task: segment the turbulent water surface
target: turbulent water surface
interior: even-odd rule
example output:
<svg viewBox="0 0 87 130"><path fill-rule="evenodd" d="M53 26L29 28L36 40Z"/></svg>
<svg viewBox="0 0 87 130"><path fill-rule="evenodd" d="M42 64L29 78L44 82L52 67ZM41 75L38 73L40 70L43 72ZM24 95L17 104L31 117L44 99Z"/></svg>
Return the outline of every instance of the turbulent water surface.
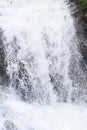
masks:
<svg viewBox="0 0 87 130"><path fill-rule="evenodd" d="M73 19L70 8L69 1L61 0L4 0L0 0L0 87L0 130L74 130L87 130L87 124L86 122L87 118L87 110L86 105L82 106L69 105L74 102L79 104L87 102L87 89L86 80L87 76L82 67L81 61L82 59L80 53L78 52L77 45L80 42L76 36L76 32ZM68 104L63 104L67 102Z"/></svg>

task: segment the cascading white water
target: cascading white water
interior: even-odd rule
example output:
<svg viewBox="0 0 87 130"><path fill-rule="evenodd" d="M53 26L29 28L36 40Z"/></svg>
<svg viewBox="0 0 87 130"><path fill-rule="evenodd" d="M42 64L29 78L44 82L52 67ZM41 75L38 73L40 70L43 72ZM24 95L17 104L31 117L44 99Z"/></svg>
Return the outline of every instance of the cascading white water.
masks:
<svg viewBox="0 0 87 130"><path fill-rule="evenodd" d="M10 75L12 82L11 80L11 85L16 84L16 80L19 81L20 87L16 86L17 90L22 89L22 91L29 94L30 89L32 89L31 92L31 99L33 96L34 100L38 100L41 102L43 99L43 102L47 102L47 100L51 100L52 102L56 101L56 98L54 92L58 87L58 95L59 95L57 100L64 100L67 96L69 100L70 98L70 92L72 88L72 83L69 77L69 68L71 55L70 52L70 48L75 32L75 30L73 26L73 20L70 14L70 11L64 0L58 1L51 0L39 1L41 0L36 1L32 0L30 1L26 0L21 2L19 1L9 1L9 2L5 0L1 5L1 9L0 26L4 31L4 35L6 39L4 42L4 46L5 44L8 65L7 70ZM20 77L19 78L20 68L25 69L26 72L27 70L27 74L22 73ZM30 99L30 95L26 95L24 99ZM28 80L28 84L30 84L30 86L24 85L27 84L24 80ZM55 82L57 82L57 87L55 86ZM50 82L53 78L55 81ZM29 87L32 86L32 88ZM13 82L14 79L14 83Z"/></svg>
<svg viewBox="0 0 87 130"><path fill-rule="evenodd" d="M0 27L3 32L3 45L5 49L5 59L7 63L7 72L10 81L8 86L1 86L0 113L0 130L54 130L52 129L59 130L67 130L65 129L74 130L72 129L82 130L82 129L86 130L87 126L85 120L81 122L81 126L77 124L82 120L77 121L80 117L87 119L87 111L85 108L81 108L67 105L57 104L58 101L71 101L71 96L73 91L72 82L70 75L70 67L72 54L71 53L71 48L73 47L75 35L75 29L73 19L70 13L69 4L68 6L68 1L62 0L4 0L0 0ZM77 115L70 116L75 110ZM81 111L81 110L85 113L85 117ZM70 112L65 112L68 110Z"/></svg>

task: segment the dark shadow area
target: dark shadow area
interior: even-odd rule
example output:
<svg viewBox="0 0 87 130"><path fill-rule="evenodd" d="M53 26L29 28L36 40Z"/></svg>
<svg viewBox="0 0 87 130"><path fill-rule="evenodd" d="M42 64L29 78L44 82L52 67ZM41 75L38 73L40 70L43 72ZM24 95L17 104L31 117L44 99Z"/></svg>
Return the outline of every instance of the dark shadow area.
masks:
<svg viewBox="0 0 87 130"><path fill-rule="evenodd" d="M4 48L4 43L3 43L5 39L3 35L3 32L1 28L0 31L0 85L4 85L8 86L9 84L9 77L7 73L7 69L6 71L7 67L6 56L5 46Z"/></svg>

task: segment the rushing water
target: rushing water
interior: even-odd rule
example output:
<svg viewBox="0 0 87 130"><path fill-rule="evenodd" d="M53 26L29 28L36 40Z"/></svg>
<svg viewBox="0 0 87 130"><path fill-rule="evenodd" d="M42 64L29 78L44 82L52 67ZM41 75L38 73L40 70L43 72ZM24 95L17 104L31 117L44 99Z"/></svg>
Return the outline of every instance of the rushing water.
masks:
<svg viewBox="0 0 87 130"><path fill-rule="evenodd" d="M73 24L73 20L70 14L70 11L67 4L64 0L57 1L51 0L39 1L41 0L35 1L33 0L29 1L25 1L23 0L23 4L21 1L15 2L17 1L9 2L5 1L5 3L1 2L1 8L0 27L4 30L3 35L4 35L3 42L5 50L6 56L5 61L6 59L7 65L7 72L10 77L10 86L14 88L19 96L24 100L30 101L30 102L34 101L45 102L54 102L57 100L61 101L70 99L71 97L72 86L72 82L70 78L69 79L69 74L70 68L69 70L71 56L70 47L72 43L73 45L73 40L75 33L74 25Z"/></svg>
<svg viewBox="0 0 87 130"><path fill-rule="evenodd" d="M86 122L87 116L87 111L85 108L81 108L67 105L57 104L59 102L74 102L86 101L86 77L84 73L81 69L80 64L81 57L77 49L78 40L76 37L76 32L73 19L71 15L70 6L67 1L63 0L4 0L0 0L0 63L0 77L1 81L0 82L1 86L0 91L0 130L54 130L72 130L77 128L77 130L86 130L87 128ZM79 120L80 116L84 119L79 126L78 123L82 120ZM75 110L77 115L71 116ZM85 114L85 116L81 111L82 110ZM70 112L65 112L68 110ZM70 121L70 116L72 117Z"/></svg>

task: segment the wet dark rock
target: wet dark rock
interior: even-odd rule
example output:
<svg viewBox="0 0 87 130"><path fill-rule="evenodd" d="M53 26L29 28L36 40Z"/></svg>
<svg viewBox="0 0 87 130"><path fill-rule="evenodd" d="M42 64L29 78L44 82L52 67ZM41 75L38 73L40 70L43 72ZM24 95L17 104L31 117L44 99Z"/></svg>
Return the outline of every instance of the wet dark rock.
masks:
<svg viewBox="0 0 87 130"><path fill-rule="evenodd" d="M74 13L73 14L75 22L76 32L76 33L78 40L78 46L77 44L80 53L82 56L82 62L85 62L83 63L87 65L87 9L85 8L84 10L83 7L82 8L81 3L79 3L79 0L70 0L71 4L72 7L72 3L74 7L75 6L76 7L78 11Z"/></svg>
<svg viewBox="0 0 87 130"><path fill-rule="evenodd" d="M7 69L6 71L7 67L6 57L5 50L4 43L3 43L5 39L4 40L3 32L0 28L0 84L3 85L7 85L9 82L9 77L7 73Z"/></svg>
<svg viewBox="0 0 87 130"><path fill-rule="evenodd" d="M73 9L75 6L75 10L77 11L72 11L72 13L75 18L78 18L78 24L82 26L82 29L85 36L87 36L87 6L85 9L84 6L86 5L82 6L82 5L80 1L81 0L70 0L71 6L72 9L72 3L73 5ZM86 2L86 4L87 4L87 3ZM80 31L81 31L81 30L80 29ZM80 32L79 31L79 33L80 33Z"/></svg>
<svg viewBox="0 0 87 130"><path fill-rule="evenodd" d="M87 66L87 47L83 42L81 45L80 43L79 50L80 48L80 53L81 53L85 63Z"/></svg>

